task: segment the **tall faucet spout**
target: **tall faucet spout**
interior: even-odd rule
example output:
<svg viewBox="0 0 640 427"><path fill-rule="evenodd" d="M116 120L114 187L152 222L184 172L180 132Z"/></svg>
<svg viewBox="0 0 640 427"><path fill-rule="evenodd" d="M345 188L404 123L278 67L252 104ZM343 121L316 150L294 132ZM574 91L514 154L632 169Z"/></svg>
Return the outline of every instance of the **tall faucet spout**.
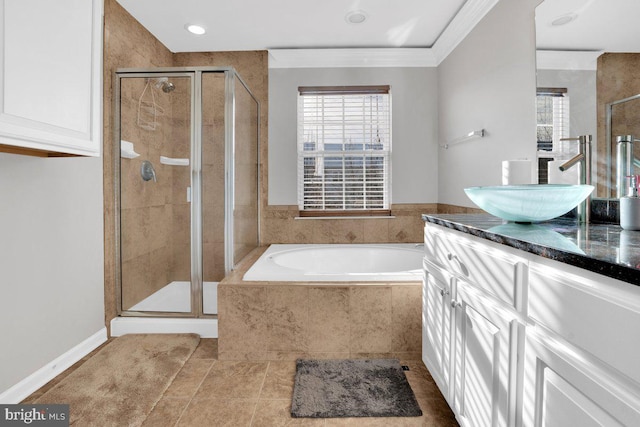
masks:
<svg viewBox="0 0 640 427"><path fill-rule="evenodd" d="M570 159L560 166L559 169L563 172L579 163L580 165L580 180L581 184L591 185L591 149L592 135L582 135L576 138L563 138L562 141L579 141L579 154ZM590 223L590 197L588 197L578 205L577 214L579 223Z"/></svg>
<svg viewBox="0 0 640 427"><path fill-rule="evenodd" d="M585 154L581 153L575 156L567 161L559 167L560 170L564 172L572 167L576 164L585 159Z"/></svg>

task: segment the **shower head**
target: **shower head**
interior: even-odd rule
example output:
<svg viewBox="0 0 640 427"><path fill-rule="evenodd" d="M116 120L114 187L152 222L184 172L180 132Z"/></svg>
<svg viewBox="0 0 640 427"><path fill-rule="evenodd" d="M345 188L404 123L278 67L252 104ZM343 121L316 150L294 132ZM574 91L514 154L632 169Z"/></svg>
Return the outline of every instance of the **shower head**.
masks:
<svg viewBox="0 0 640 427"><path fill-rule="evenodd" d="M162 89L163 92L168 93L173 92L171 91L175 90L175 85L169 81L167 77L163 77L161 78L157 78L155 82L155 87L161 89Z"/></svg>

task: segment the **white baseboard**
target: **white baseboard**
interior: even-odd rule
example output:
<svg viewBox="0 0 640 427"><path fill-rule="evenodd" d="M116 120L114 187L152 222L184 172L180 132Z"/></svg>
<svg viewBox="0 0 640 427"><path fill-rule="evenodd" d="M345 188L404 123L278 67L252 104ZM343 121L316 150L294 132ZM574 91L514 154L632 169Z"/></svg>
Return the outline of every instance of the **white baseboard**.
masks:
<svg viewBox="0 0 640 427"><path fill-rule="evenodd" d="M218 338L218 319L202 318L195 319L183 318L160 318L138 317L117 317L111 320L111 335L115 337L127 334L152 333L194 333L200 335L201 338Z"/></svg>
<svg viewBox="0 0 640 427"><path fill-rule="evenodd" d="M107 332L106 327L100 330L82 342L49 363L15 385L0 394L0 404L17 404L68 368L88 354L107 340Z"/></svg>

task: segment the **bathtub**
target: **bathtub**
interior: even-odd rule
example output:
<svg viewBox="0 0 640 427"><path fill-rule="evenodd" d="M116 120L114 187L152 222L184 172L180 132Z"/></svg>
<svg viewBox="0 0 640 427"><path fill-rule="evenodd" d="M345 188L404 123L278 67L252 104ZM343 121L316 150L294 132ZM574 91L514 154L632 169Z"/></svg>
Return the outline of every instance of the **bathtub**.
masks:
<svg viewBox="0 0 640 427"><path fill-rule="evenodd" d="M422 260L424 253L422 244L272 244L247 271L243 277L243 281L348 282L376 282L419 281L422 277Z"/></svg>

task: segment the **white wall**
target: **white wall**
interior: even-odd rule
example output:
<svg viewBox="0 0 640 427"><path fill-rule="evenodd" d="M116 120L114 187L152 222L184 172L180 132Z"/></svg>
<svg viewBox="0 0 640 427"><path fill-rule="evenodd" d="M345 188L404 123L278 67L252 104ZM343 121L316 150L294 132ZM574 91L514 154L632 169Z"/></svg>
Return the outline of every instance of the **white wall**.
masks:
<svg viewBox="0 0 640 427"><path fill-rule="evenodd" d="M435 68L323 68L269 69L269 205L297 205L296 180L297 86L346 85L391 85L392 100L392 203L437 203L437 73Z"/></svg>
<svg viewBox="0 0 640 427"><path fill-rule="evenodd" d="M6 390L102 329L104 325L102 158L39 158L0 153L0 393Z"/></svg>
<svg viewBox="0 0 640 427"><path fill-rule="evenodd" d="M488 134L485 138L471 140L439 151L438 201L442 203L473 207L473 203L465 195L463 189L472 186L501 184L501 162L505 160L527 158L532 160L532 174L536 163L535 104L536 77L535 72L535 39L534 8L541 0L501 0L438 67L439 103L439 139L441 144L463 136L470 132L484 128Z"/></svg>

